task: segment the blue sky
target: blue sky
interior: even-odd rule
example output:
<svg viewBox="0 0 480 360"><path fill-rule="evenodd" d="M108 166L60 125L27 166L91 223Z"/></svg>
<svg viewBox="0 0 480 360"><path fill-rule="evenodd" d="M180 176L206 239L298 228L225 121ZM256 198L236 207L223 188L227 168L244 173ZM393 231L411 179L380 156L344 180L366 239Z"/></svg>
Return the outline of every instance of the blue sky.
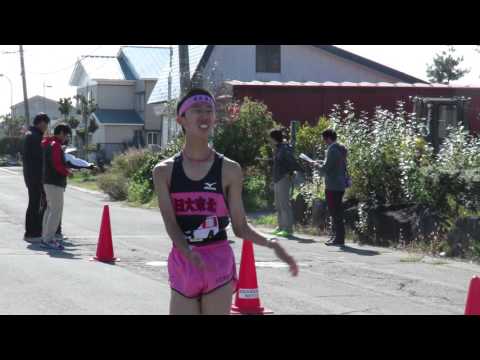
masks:
<svg viewBox="0 0 480 360"><path fill-rule="evenodd" d="M81 55L116 55L121 45L24 45L25 63L28 88L28 97L45 94L46 97L57 100L61 97L74 96L75 88L69 86L68 82L76 61ZM446 46L438 45L335 45L344 49L404 72L426 80L426 64L432 61L434 54L443 50ZM0 45L0 74L4 74L11 79L13 87L13 104L23 101L22 83L20 73L20 63L18 53L10 54L2 52L18 51L18 45ZM480 54L474 51L475 45L456 45L457 53L466 57L463 65L473 70L456 84L480 84ZM8 80L0 76L0 114L8 113L10 104L10 86Z"/></svg>

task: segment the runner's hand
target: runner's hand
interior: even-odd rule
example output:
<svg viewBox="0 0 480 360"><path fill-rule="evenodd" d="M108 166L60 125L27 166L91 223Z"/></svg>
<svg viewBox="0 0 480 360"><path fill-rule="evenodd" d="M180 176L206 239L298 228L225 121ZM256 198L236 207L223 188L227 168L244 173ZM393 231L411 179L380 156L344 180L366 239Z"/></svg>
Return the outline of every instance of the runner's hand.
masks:
<svg viewBox="0 0 480 360"><path fill-rule="evenodd" d="M297 276L298 274L298 266L296 262L293 257L288 254L277 242L274 247L274 250L277 257L289 265L292 276Z"/></svg>
<svg viewBox="0 0 480 360"><path fill-rule="evenodd" d="M204 269L205 268L205 264L201 255L191 250L187 253L187 256L186 256L189 261L193 263L193 265L200 269Z"/></svg>

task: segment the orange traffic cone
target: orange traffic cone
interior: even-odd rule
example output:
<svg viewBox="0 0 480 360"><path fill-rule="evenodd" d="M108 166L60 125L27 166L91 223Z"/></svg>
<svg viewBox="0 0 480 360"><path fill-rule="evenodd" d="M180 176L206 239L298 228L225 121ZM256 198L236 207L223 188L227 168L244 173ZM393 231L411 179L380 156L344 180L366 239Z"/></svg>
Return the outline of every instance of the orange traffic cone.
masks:
<svg viewBox="0 0 480 360"><path fill-rule="evenodd" d="M468 293L465 311L465 315L480 315L480 277L474 276L471 280Z"/></svg>
<svg viewBox="0 0 480 360"><path fill-rule="evenodd" d="M243 241L240 269L239 282L234 304L232 305L231 314L240 314L261 315L274 313L270 310L268 310L261 306L259 296L256 272L253 245L252 241L248 240Z"/></svg>
<svg viewBox="0 0 480 360"><path fill-rule="evenodd" d="M102 220L97 248L96 256L90 260L94 260L104 262L112 262L119 261L119 259L115 258L113 252L112 240L110 219L109 212L109 206L105 204L103 212Z"/></svg>

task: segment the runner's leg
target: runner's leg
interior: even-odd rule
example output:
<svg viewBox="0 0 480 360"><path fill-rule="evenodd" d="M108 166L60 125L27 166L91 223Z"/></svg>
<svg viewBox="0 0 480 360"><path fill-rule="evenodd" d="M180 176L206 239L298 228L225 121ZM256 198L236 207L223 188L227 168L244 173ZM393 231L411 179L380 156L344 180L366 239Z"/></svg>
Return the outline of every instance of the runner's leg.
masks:
<svg viewBox="0 0 480 360"><path fill-rule="evenodd" d="M233 287L233 283L232 281L228 283L208 294L202 296L201 301L201 315L229 315L232 303L232 298L234 289Z"/></svg>
<svg viewBox="0 0 480 360"><path fill-rule="evenodd" d="M200 308L200 299L196 298L192 299L186 297L180 294L174 290L171 290L170 309L170 315L201 315Z"/></svg>

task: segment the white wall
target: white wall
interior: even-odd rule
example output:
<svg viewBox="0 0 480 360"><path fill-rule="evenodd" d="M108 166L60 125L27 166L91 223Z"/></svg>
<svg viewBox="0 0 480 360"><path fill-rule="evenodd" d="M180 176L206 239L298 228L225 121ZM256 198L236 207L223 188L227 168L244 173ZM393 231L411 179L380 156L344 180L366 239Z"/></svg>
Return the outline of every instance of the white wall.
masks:
<svg viewBox="0 0 480 360"><path fill-rule="evenodd" d="M291 81L329 81L340 82L346 81L357 82L365 81L368 82L396 82L400 80L381 73L352 61L347 60L311 46L288 45L290 46L282 46L282 76L284 76L281 81L289 81L287 78L299 79Z"/></svg>
<svg viewBox="0 0 480 360"><path fill-rule="evenodd" d="M96 100L97 104L100 109L123 110L134 110L135 92L135 85L104 85L98 84L98 90Z"/></svg>
<svg viewBox="0 0 480 360"><path fill-rule="evenodd" d="M98 129L93 133L91 143L94 144L100 143L105 143L105 126L97 122L97 125L99 125Z"/></svg>
<svg viewBox="0 0 480 360"><path fill-rule="evenodd" d="M154 108L154 104L148 104L150 105L145 104L144 121L146 130L162 130L162 124L160 116L155 115ZM156 81L145 81L145 102L147 102L152 92L155 85Z"/></svg>
<svg viewBox="0 0 480 360"><path fill-rule="evenodd" d="M142 130L143 125L105 125L105 143L118 143L129 142L133 140L134 134L134 130Z"/></svg>
<svg viewBox="0 0 480 360"><path fill-rule="evenodd" d="M45 104L42 97L33 97L28 100L30 117L31 122L35 116L40 112L45 112L49 116L52 121L61 117L61 115L58 109L59 108L59 104L55 102L48 99L45 100ZM15 116L25 116L25 107L23 102L14 107L14 112Z"/></svg>
<svg viewBox="0 0 480 360"><path fill-rule="evenodd" d="M281 73L256 73L256 45L216 45L207 64L206 71L208 77L218 83L227 80L254 81L279 81L283 82L292 81L305 82L309 81L322 82L328 81L341 82L345 81L358 82L364 81L369 82L397 82L398 80L358 64L333 55L327 52L309 45L281 45Z"/></svg>
<svg viewBox="0 0 480 360"><path fill-rule="evenodd" d="M86 87L90 81L89 77L88 77L86 72L84 70L83 66L79 66L81 67L76 71L79 71L80 73L79 77L78 84L75 85L78 87Z"/></svg>

